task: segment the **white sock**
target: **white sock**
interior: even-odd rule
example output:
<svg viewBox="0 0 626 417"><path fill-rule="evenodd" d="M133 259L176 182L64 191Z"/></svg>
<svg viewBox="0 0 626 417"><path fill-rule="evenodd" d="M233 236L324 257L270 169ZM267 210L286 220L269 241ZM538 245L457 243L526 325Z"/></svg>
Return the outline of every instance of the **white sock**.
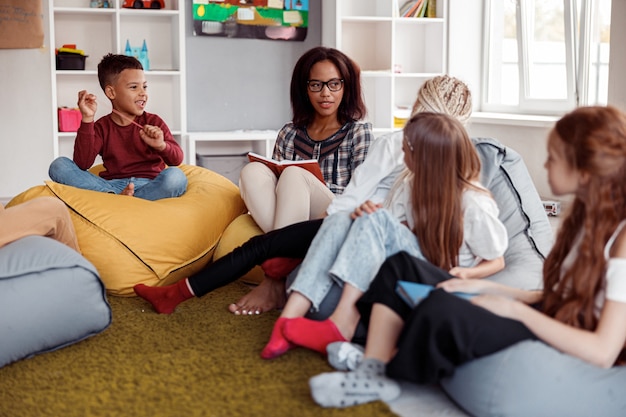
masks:
<svg viewBox="0 0 626 417"><path fill-rule="evenodd" d="M327 351L327 358L330 365L336 370L343 371L355 370L363 358L364 348L360 345L348 342L334 342L327 345L326 349Z"/></svg>
<svg viewBox="0 0 626 417"><path fill-rule="evenodd" d="M362 360L355 371L347 372L338 372L324 373L311 378L309 382L312 396L316 403L324 407L344 407L356 405L378 400L390 401L398 397L401 391L399 384L395 381L385 376L385 364L378 360L367 358Z"/></svg>

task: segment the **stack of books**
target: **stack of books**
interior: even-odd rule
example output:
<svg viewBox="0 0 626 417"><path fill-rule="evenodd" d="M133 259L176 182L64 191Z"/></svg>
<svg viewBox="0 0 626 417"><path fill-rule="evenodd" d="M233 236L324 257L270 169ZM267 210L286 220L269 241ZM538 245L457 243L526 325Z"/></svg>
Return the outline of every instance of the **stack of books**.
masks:
<svg viewBox="0 0 626 417"><path fill-rule="evenodd" d="M399 7L399 17L436 17L436 0L407 0L403 5Z"/></svg>

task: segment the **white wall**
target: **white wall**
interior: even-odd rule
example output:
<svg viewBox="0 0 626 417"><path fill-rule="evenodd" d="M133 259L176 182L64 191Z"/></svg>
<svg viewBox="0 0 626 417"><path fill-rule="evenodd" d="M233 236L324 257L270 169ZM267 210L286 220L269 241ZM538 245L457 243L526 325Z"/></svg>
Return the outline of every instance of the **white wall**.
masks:
<svg viewBox="0 0 626 417"><path fill-rule="evenodd" d="M611 14L612 21L611 28L610 66L609 77L609 85L608 102L626 111L626 50L622 43L626 36L626 1L622 0L613 0Z"/></svg>
<svg viewBox="0 0 626 417"><path fill-rule="evenodd" d="M5 203L13 196L32 186L43 184L43 180L48 178L47 170L53 156L52 125L53 112L50 108L51 96L51 67L49 51L45 48L39 49L0 49L0 129L0 202ZM44 33L48 33L47 17L48 13L46 0L43 4L44 24ZM47 34L43 45L48 44Z"/></svg>
<svg viewBox="0 0 626 417"><path fill-rule="evenodd" d="M539 126L518 126L507 124L489 123L474 119L467 127L471 137L487 137L494 138L518 152L523 158L539 194L542 198L547 200L554 199L548 184L545 170L543 165L547 156L545 140L550 129L545 123L540 123Z"/></svg>

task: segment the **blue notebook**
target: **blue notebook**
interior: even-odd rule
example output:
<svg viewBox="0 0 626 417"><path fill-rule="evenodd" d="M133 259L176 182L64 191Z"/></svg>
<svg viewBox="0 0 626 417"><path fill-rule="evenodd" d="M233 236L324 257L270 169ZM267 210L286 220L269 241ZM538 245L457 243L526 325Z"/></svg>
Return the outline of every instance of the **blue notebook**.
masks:
<svg viewBox="0 0 626 417"><path fill-rule="evenodd" d="M422 300L428 296L428 295L436 288L430 285L400 280L396 284L396 292L409 306L414 307ZM462 298L468 299L472 298L475 294L456 292L454 294Z"/></svg>

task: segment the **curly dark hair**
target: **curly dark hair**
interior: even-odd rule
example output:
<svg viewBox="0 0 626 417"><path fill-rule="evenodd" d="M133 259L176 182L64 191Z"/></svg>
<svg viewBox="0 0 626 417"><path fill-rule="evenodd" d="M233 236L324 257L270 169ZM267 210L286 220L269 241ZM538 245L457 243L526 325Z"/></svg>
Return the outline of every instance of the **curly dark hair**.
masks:
<svg viewBox="0 0 626 417"><path fill-rule="evenodd" d="M123 70L130 69L138 69L143 70L143 66L139 60L132 56L128 56L119 54L113 54L109 53L103 57L98 66L98 76L99 84L104 92L106 85L110 85L114 83L116 79Z"/></svg>
<svg viewBox="0 0 626 417"><path fill-rule="evenodd" d="M362 95L359 66L351 59L339 50L320 46L311 49L302 55L295 65L292 76L290 90L290 97L293 114L293 122L296 126L305 127L312 121L315 115L315 111L308 98L307 87L312 66L321 61L328 60L336 66L343 80L343 98L338 110L338 119L340 123L359 120L366 116L366 107Z"/></svg>

